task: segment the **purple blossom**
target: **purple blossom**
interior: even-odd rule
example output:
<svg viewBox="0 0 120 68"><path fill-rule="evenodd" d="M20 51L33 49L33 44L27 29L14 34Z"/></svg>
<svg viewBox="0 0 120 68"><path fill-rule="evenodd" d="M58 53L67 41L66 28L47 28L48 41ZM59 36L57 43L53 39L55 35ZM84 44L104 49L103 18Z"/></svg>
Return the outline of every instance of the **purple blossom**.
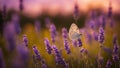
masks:
<svg viewBox="0 0 120 68"><path fill-rule="evenodd" d="M7 23L6 26L4 28L4 37L7 43L7 46L10 51L13 51L14 50L16 46L15 33L14 27L12 23L10 21L8 25Z"/></svg>
<svg viewBox="0 0 120 68"><path fill-rule="evenodd" d="M104 43L104 31L102 27L100 27L99 30L98 42L102 44Z"/></svg>
<svg viewBox="0 0 120 68"><path fill-rule="evenodd" d="M101 20L102 18L101 23L101 25L104 29L106 25L106 19L104 15L102 15Z"/></svg>
<svg viewBox="0 0 120 68"><path fill-rule="evenodd" d="M64 40L64 46L67 53L68 54L72 53L71 52L69 45L67 40Z"/></svg>
<svg viewBox="0 0 120 68"><path fill-rule="evenodd" d="M42 67L40 68L47 68L47 64L46 66L45 61L43 58L41 61Z"/></svg>
<svg viewBox="0 0 120 68"><path fill-rule="evenodd" d="M81 47L82 46L82 42L80 38L78 38L78 46Z"/></svg>
<svg viewBox="0 0 120 68"><path fill-rule="evenodd" d="M98 33L94 32L93 35L94 38L97 42L98 40Z"/></svg>
<svg viewBox="0 0 120 68"><path fill-rule="evenodd" d="M104 61L103 57L99 56L98 59L98 65L102 66L100 65L102 65Z"/></svg>
<svg viewBox="0 0 120 68"><path fill-rule="evenodd" d="M30 57L28 56L30 56L29 53L30 55L28 48L26 46L22 45L18 45L17 47L17 51L20 56L21 59L24 63L28 63Z"/></svg>
<svg viewBox="0 0 120 68"><path fill-rule="evenodd" d="M115 62L119 61L119 56L117 55L112 55L113 59Z"/></svg>
<svg viewBox="0 0 120 68"><path fill-rule="evenodd" d="M90 33L88 33L86 34L87 38L87 42L91 43L92 41L92 37Z"/></svg>
<svg viewBox="0 0 120 68"><path fill-rule="evenodd" d="M4 21L5 21L7 13L7 7L4 3L3 8L3 12L2 10Z"/></svg>
<svg viewBox="0 0 120 68"><path fill-rule="evenodd" d="M2 52L1 47L0 49L0 68L5 68L5 65Z"/></svg>
<svg viewBox="0 0 120 68"><path fill-rule="evenodd" d="M116 45L117 43L117 36L115 34L113 37L113 45Z"/></svg>
<svg viewBox="0 0 120 68"><path fill-rule="evenodd" d="M67 29L66 28L62 28L62 35L64 39L67 39L68 35Z"/></svg>
<svg viewBox="0 0 120 68"><path fill-rule="evenodd" d="M36 46L33 46L33 50L38 60L41 60L41 57L39 52Z"/></svg>
<svg viewBox="0 0 120 68"><path fill-rule="evenodd" d="M118 54L119 52L119 46L116 44L114 45L113 54Z"/></svg>
<svg viewBox="0 0 120 68"><path fill-rule="evenodd" d="M56 30L56 28L54 24L51 24L50 27L51 38L53 43L55 42Z"/></svg>
<svg viewBox="0 0 120 68"><path fill-rule="evenodd" d="M45 18L45 26L48 28L50 28L51 22L52 21L48 18Z"/></svg>
<svg viewBox="0 0 120 68"><path fill-rule="evenodd" d="M74 9L74 19L77 20L79 16L79 9L78 4L75 4Z"/></svg>
<svg viewBox="0 0 120 68"><path fill-rule="evenodd" d="M83 53L87 54L88 53L87 49L83 48L82 49L81 47L80 52Z"/></svg>
<svg viewBox="0 0 120 68"><path fill-rule="evenodd" d="M111 68L112 63L109 59L106 64L106 68Z"/></svg>
<svg viewBox="0 0 120 68"><path fill-rule="evenodd" d="M112 10L111 1L109 4L108 13L108 17L111 18L112 14Z"/></svg>
<svg viewBox="0 0 120 68"><path fill-rule="evenodd" d="M28 46L28 40L26 35L23 36L23 41L25 46Z"/></svg>
<svg viewBox="0 0 120 68"><path fill-rule="evenodd" d="M55 55L56 63L59 64L63 64L61 65L66 66L66 64L63 58L62 58L60 53L58 49L54 44L53 46L54 53Z"/></svg>
<svg viewBox="0 0 120 68"><path fill-rule="evenodd" d="M46 38L45 37L44 42L46 46L46 49L49 55L50 54L52 53L52 46L51 48L50 43L48 39Z"/></svg>
<svg viewBox="0 0 120 68"><path fill-rule="evenodd" d="M91 12L91 18L94 19L96 18L96 13L93 9Z"/></svg>
<svg viewBox="0 0 120 68"><path fill-rule="evenodd" d="M23 11L23 7L24 9L23 4L23 0L19 0L19 7L20 11Z"/></svg>
<svg viewBox="0 0 120 68"><path fill-rule="evenodd" d="M92 19L89 23L89 27L94 30L96 26L95 25L94 19L93 21Z"/></svg>
<svg viewBox="0 0 120 68"><path fill-rule="evenodd" d="M41 23L39 21L35 21L35 31L38 32L40 31L41 27Z"/></svg>
<svg viewBox="0 0 120 68"><path fill-rule="evenodd" d="M21 32L20 24L18 23L20 23L19 20L19 16L17 14L13 14L12 17L12 23L13 23L16 34L20 34Z"/></svg>
<svg viewBox="0 0 120 68"><path fill-rule="evenodd" d="M113 28L115 24L115 21L112 19L110 22L110 27Z"/></svg>
<svg viewBox="0 0 120 68"><path fill-rule="evenodd" d="M75 47L77 46L77 42L78 41L74 40L72 42Z"/></svg>

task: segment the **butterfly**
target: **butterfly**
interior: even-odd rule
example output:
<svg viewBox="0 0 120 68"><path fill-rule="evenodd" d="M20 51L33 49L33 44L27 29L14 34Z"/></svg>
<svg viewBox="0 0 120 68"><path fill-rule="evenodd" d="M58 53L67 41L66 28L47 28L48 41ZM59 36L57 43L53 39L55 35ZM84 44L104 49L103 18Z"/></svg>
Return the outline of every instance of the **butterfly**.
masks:
<svg viewBox="0 0 120 68"><path fill-rule="evenodd" d="M69 37L71 40L75 40L79 39L82 34L81 35L78 27L75 23L72 23L69 30Z"/></svg>

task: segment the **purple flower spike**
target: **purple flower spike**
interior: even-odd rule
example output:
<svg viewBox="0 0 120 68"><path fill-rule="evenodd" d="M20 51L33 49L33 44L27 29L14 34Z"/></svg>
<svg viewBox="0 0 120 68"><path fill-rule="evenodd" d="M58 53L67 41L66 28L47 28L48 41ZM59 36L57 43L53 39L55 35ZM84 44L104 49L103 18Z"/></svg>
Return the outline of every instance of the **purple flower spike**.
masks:
<svg viewBox="0 0 120 68"><path fill-rule="evenodd" d="M56 56L58 57L61 56L61 55L58 49L54 44L52 47Z"/></svg>
<svg viewBox="0 0 120 68"><path fill-rule="evenodd" d="M41 60L41 57L39 52L36 46L33 46L33 50L36 55L37 59L40 60Z"/></svg>
<svg viewBox="0 0 120 68"><path fill-rule="evenodd" d="M35 31L38 32L40 31L41 27L41 21L40 23L37 19L37 21L35 21Z"/></svg>
<svg viewBox="0 0 120 68"><path fill-rule="evenodd" d="M47 64L46 66L45 61L44 59L41 60L42 66L41 68L47 68Z"/></svg>
<svg viewBox="0 0 120 68"><path fill-rule="evenodd" d="M67 29L66 28L62 28L62 35L65 40L68 36L67 33L68 35Z"/></svg>
<svg viewBox="0 0 120 68"><path fill-rule="evenodd" d="M19 7L20 11L23 11L23 0L19 0Z"/></svg>
<svg viewBox="0 0 120 68"><path fill-rule="evenodd" d="M88 53L87 49L81 48L80 52L83 53L87 54Z"/></svg>
<svg viewBox="0 0 120 68"><path fill-rule="evenodd" d="M56 30L56 28L54 24L52 24L51 26L50 24L50 29L51 37L53 44L55 42Z"/></svg>
<svg viewBox="0 0 120 68"><path fill-rule="evenodd" d="M53 46L54 53L55 55L56 63L58 64L62 64L63 66L67 66L64 64L66 64L64 60L61 56L60 51L59 53L58 49L54 44Z"/></svg>
<svg viewBox="0 0 120 68"><path fill-rule="evenodd" d="M93 10L91 12L91 18L94 19L96 18L96 12L97 11Z"/></svg>
<svg viewBox="0 0 120 68"><path fill-rule="evenodd" d="M46 37L44 41L44 42L46 46L46 49L49 55L50 54L52 53L52 46L51 48L50 43L48 39Z"/></svg>
<svg viewBox="0 0 120 68"><path fill-rule="evenodd" d="M110 0L108 11L108 18L111 18L112 14L112 9L111 2Z"/></svg>
<svg viewBox="0 0 120 68"><path fill-rule="evenodd" d="M70 54L71 52L69 45L67 40L64 40L64 45L65 49L67 52L67 54Z"/></svg>
<svg viewBox="0 0 120 68"><path fill-rule="evenodd" d="M116 62L119 61L119 56L118 55L114 55L112 56L114 61Z"/></svg>
<svg viewBox="0 0 120 68"><path fill-rule="evenodd" d="M104 61L103 57L100 57L99 55L98 60L99 65L102 65Z"/></svg>
<svg viewBox="0 0 120 68"><path fill-rule="evenodd" d="M93 35L95 40L98 41L98 33L94 32Z"/></svg>
<svg viewBox="0 0 120 68"><path fill-rule="evenodd" d="M99 30L99 34L98 39L99 43L103 44L104 42L104 31L102 27L100 27Z"/></svg>
<svg viewBox="0 0 120 68"><path fill-rule="evenodd" d="M113 54L118 54L119 52L119 48L117 44L115 46L114 44Z"/></svg>
<svg viewBox="0 0 120 68"><path fill-rule="evenodd" d="M113 37L113 45L116 45L117 43L117 36L115 34Z"/></svg>
<svg viewBox="0 0 120 68"><path fill-rule="evenodd" d="M23 36L23 41L25 46L28 46L28 40L26 35Z"/></svg>
<svg viewBox="0 0 120 68"><path fill-rule="evenodd" d="M79 9L78 4L75 4L74 9L74 19L77 20L79 16Z"/></svg>
<svg viewBox="0 0 120 68"><path fill-rule="evenodd" d="M77 42L78 41L74 40L72 41L74 46L77 47Z"/></svg>
<svg viewBox="0 0 120 68"><path fill-rule="evenodd" d="M111 68L112 63L109 59L106 64L106 68Z"/></svg>
<svg viewBox="0 0 120 68"><path fill-rule="evenodd" d="M5 68L4 59L3 61L3 56L1 48L0 49L0 68Z"/></svg>
<svg viewBox="0 0 120 68"><path fill-rule="evenodd" d="M82 42L80 38L78 38L78 46L81 47L82 46Z"/></svg>

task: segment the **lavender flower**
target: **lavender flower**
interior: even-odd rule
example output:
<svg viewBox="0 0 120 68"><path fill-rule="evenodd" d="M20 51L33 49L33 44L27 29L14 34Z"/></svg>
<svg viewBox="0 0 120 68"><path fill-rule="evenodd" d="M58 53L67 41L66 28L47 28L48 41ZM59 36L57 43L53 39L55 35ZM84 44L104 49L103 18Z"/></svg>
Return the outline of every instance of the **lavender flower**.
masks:
<svg viewBox="0 0 120 68"><path fill-rule="evenodd" d="M29 51L27 47L23 45L18 45L17 47L17 51L20 56L20 57L24 64L27 63L28 63L30 56L29 58L30 54L29 56Z"/></svg>
<svg viewBox="0 0 120 68"><path fill-rule="evenodd" d="M114 55L112 56L114 61L116 62L119 61L119 56L118 55Z"/></svg>
<svg viewBox="0 0 120 68"><path fill-rule="evenodd" d="M99 30L98 42L102 44L104 43L104 31L102 27L100 27Z"/></svg>
<svg viewBox="0 0 120 68"><path fill-rule="evenodd" d="M94 32L93 35L94 38L97 42L98 40L98 33Z"/></svg>
<svg viewBox="0 0 120 68"><path fill-rule="evenodd" d="M117 43L117 36L115 34L113 37L113 45L116 45Z"/></svg>
<svg viewBox="0 0 120 68"><path fill-rule="evenodd" d="M3 56L1 48L0 49L0 68L5 68L5 66Z"/></svg>
<svg viewBox="0 0 120 68"><path fill-rule="evenodd" d="M23 36L23 41L25 46L28 46L28 40L26 35Z"/></svg>
<svg viewBox="0 0 120 68"><path fill-rule="evenodd" d="M64 40L64 45L65 49L67 52L67 54L70 54L71 52L69 45L67 40Z"/></svg>
<svg viewBox="0 0 120 68"><path fill-rule="evenodd" d="M91 18L94 19L96 18L96 13L93 9L91 12Z"/></svg>
<svg viewBox="0 0 120 68"><path fill-rule="evenodd" d="M98 59L98 66L101 66L102 65L104 61L103 57L99 56Z"/></svg>
<svg viewBox="0 0 120 68"><path fill-rule="evenodd" d="M6 24L5 28L4 26L4 37L7 43L8 48L11 52L12 51L14 50L16 46L15 33L13 24L9 22L9 24Z"/></svg>
<svg viewBox="0 0 120 68"><path fill-rule="evenodd" d="M19 7L20 11L23 11L23 0L19 0L20 4L19 2Z"/></svg>
<svg viewBox="0 0 120 68"><path fill-rule="evenodd" d="M115 21L112 19L110 22L110 27L113 28L115 24Z"/></svg>
<svg viewBox="0 0 120 68"><path fill-rule="evenodd" d="M35 21L35 31L38 32L40 31L41 25L39 21Z"/></svg>
<svg viewBox="0 0 120 68"><path fill-rule="evenodd" d="M119 48L117 44L115 46L114 44L113 54L118 54L119 52Z"/></svg>
<svg viewBox="0 0 120 68"><path fill-rule="evenodd" d="M42 59L38 50L36 46L33 46L33 50L38 60L41 60Z"/></svg>
<svg viewBox="0 0 120 68"><path fill-rule="evenodd" d="M5 4L3 7L3 12L2 10L3 16L4 22L6 20L7 12L7 8Z"/></svg>
<svg viewBox="0 0 120 68"><path fill-rule="evenodd" d="M66 66L66 64L63 58L62 58L60 53L58 49L55 45L53 45L53 49L55 54L56 60L57 65L58 64L63 64L61 65Z"/></svg>
<svg viewBox="0 0 120 68"><path fill-rule="evenodd" d="M102 20L101 25L104 29L106 25L106 19L104 15L102 15L101 20L102 18L101 22Z"/></svg>
<svg viewBox="0 0 120 68"><path fill-rule="evenodd" d="M91 20L89 23L89 27L94 30L95 28L95 24L94 20Z"/></svg>
<svg viewBox="0 0 120 68"><path fill-rule="evenodd" d="M47 68L47 64L46 66L45 61L44 59L41 60L42 66L41 68Z"/></svg>
<svg viewBox="0 0 120 68"><path fill-rule="evenodd" d="M83 48L82 49L81 47L80 52L86 54L88 53L87 49Z"/></svg>
<svg viewBox="0 0 120 68"><path fill-rule="evenodd" d="M111 18L112 14L112 9L111 2L110 0L108 11L108 17Z"/></svg>
<svg viewBox="0 0 120 68"><path fill-rule="evenodd" d="M78 41L74 40L72 42L75 47L77 46L77 42Z"/></svg>
<svg viewBox="0 0 120 68"><path fill-rule="evenodd" d="M50 54L52 53L52 46L51 48L50 43L48 39L46 38L45 37L44 42L46 46L46 49L49 55Z"/></svg>
<svg viewBox="0 0 120 68"><path fill-rule="evenodd" d="M21 32L21 30L19 22L19 16L17 14L13 14L12 17L12 23L13 23L16 34L20 34Z"/></svg>
<svg viewBox="0 0 120 68"><path fill-rule="evenodd" d="M48 18L45 18L45 26L48 28L50 28L51 22L52 21Z"/></svg>
<svg viewBox="0 0 120 68"><path fill-rule="evenodd" d="M67 29L66 28L62 28L62 35L64 39L67 39L68 35Z"/></svg>
<svg viewBox="0 0 120 68"><path fill-rule="evenodd" d="M79 14L79 9L78 4L75 4L74 9L74 19L77 20L78 20Z"/></svg>
<svg viewBox="0 0 120 68"><path fill-rule="evenodd" d="M56 28L54 24L52 24L51 26L50 24L50 29L51 37L53 44L55 42L56 30Z"/></svg>
<svg viewBox="0 0 120 68"><path fill-rule="evenodd" d="M112 63L109 59L106 64L106 68L111 68Z"/></svg>
<svg viewBox="0 0 120 68"><path fill-rule="evenodd" d="M85 34L87 35L87 42L91 43L92 41L92 37L90 33Z"/></svg>
<svg viewBox="0 0 120 68"><path fill-rule="evenodd" d="M78 46L81 47L82 46L82 42L80 38L78 38Z"/></svg>

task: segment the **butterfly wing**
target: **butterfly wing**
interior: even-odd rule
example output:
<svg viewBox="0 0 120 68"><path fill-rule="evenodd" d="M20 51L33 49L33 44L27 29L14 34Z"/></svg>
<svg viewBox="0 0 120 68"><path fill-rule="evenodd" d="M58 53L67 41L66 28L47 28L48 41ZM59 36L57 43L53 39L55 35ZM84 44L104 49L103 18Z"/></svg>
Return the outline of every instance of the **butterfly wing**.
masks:
<svg viewBox="0 0 120 68"><path fill-rule="evenodd" d="M79 38L80 38L80 33L79 29L76 24L72 23L69 30L69 37L71 40L75 40Z"/></svg>

